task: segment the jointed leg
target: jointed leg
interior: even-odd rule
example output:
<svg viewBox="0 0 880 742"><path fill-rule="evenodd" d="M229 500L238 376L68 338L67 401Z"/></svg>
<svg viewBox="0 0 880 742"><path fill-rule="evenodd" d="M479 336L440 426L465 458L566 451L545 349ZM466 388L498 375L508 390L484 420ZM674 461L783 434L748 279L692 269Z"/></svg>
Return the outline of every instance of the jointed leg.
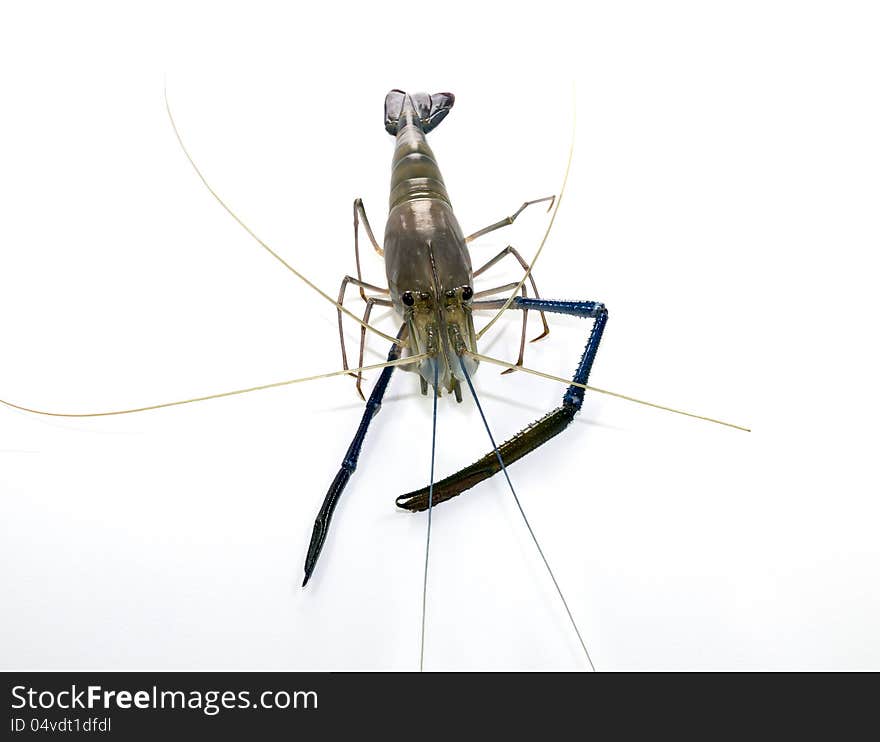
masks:
<svg viewBox="0 0 880 742"><path fill-rule="evenodd" d="M377 243L366 214L362 199L356 198L353 204L354 238L355 252L357 275L359 281L362 277L359 254L359 216L362 220L368 236L376 252L381 256L384 254L383 248ZM366 301L366 296L362 287L360 292L362 300Z"/></svg>
<svg viewBox="0 0 880 742"><path fill-rule="evenodd" d="M517 260L524 271L529 271L529 265L514 247L509 245L500 252L489 261L474 272L475 277L480 275L500 261L509 255L513 257ZM540 311L543 328L543 332L532 340L533 343L545 337L549 334L549 327L544 312ZM529 279L536 298L540 299L540 295L533 275L529 272Z"/></svg>
<svg viewBox="0 0 880 742"><path fill-rule="evenodd" d="M560 433L568 426L582 406L585 390L574 385L568 387L560 406L541 418L500 446L498 452L506 466L516 461ZM524 309L529 308L593 319L594 323L579 364L572 379L577 384L587 384L592 366L607 322L608 312L603 304L586 301L562 301L531 299L518 297L511 304L512 308ZM493 451L480 460L439 482L435 482L433 488L433 505L438 504L454 497L502 470L496 453ZM428 489L424 488L396 498L398 506L406 510L417 511L426 509L428 505Z"/></svg>
<svg viewBox="0 0 880 742"><path fill-rule="evenodd" d="M362 281L362 280L346 275L343 279L337 301L339 307L343 304L348 285L351 283L361 288L361 294L365 301L369 301L363 291L364 288L385 295L390 294L389 290ZM344 369L349 369L344 338L342 319L343 317L341 309L337 306L338 324L343 366Z"/></svg>
<svg viewBox="0 0 880 742"><path fill-rule="evenodd" d="M473 298L476 300L490 296L494 296L500 293L507 292L515 288L519 285L518 282L513 282L493 288L481 290L473 294ZM482 302L475 301L473 307L477 304L482 304ZM499 307L503 305L503 299L501 305L500 303Z"/></svg>
<svg viewBox="0 0 880 742"><path fill-rule="evenodd" d="M516 249L509 245L484 265L474 271L474 277L479 276L506 257L511 256L517 260L524 271L529 271L528 265ZM523 364L526 333L528 318L528 309L523 309L522 331L518 358L515 365L519 366ZM540 315L543 327L543 332L531 341L534 342L541 339L549 334L549 327L544 312L540 310ZM478 292L475 296L486 296L515 287L519 284L507 284L509 285L492 290ZM528 276L536 297L540 299L534 276L529 272ZM524 284L521 292L523 297L528 297ZM502 374L512 373L512 369L506 369ZM476 310L480 308L478 302L473 305ZM506 300L498 306L503 306Z"/></svg>
<svg viewBox="0 0 880 742"><path fill-rule="evenodd" d="M529 206L535 204L549 201L548 212L551 210L556 197L555 195L526 202L513 214L468 236L465 241L468 243L486 234L514 223L519 214Z"/></svg>
<svg viewBox="0 0 880 742"><path fill-rule="evenodd" d="M364 413L355 435L350 445L340 468L329 488L314 524L313 531L305 562L305 575L303 586L309 581L327 536L333 513L340 497L351 476L356 469L361 449L372 419L379 410L389 382L395 367L390 366L383 369L366 405ZM393 344L388 355L388 361L397 360L401 354L401 346ZM397 338L404 337L405 329L401 328Z"/></svg>
<svg viewBox="0 0 880 742"><path fill-rule="evenodd" d="M388 299L384 299L376 297L368 297L363 320L364 325L368 324L372 309L374 305L389 307L393 306L392 302ZM361 331L358 368L363 367L364 354L366 341L366 328L362 324ZM363 378L362 372L358 371L357 376L356 389L361 398L365 399L361 386Z"/></svg>
<svg viewBox="0 0 880 742"><path fill-rule="evenodd" d="M484 311L501 309L506 303L507 299L503 298L495 299L473 301L471 306L473 311ZM518 284L511 284L510 288L514 287Z"/></svg>
<svg viewBox="0 0 880 742"><path fill-rule="evenodd" d="M360 288L360 297L367 303L368 299L364 289L372 290L384 295L389 295L389 290L363 282L360 262L359 249L359 226L361 219L374 249L381 257L385 252L377 242L371 227L361 198L356 198L353 203L354 242L357 278L349 276L344 277L339 293L338 304L342 305L348 284L352 283ZM347 354L344 339L342 323L342 311L337 309L341 350L344 369L348 369ZM360 393L360 378L357 385Z"/></svg>
<svg viewBox="0 0 880 742"><path fill-rule="evenodd" d="M523 362L527 328L528 310L523 310L523 314L521 334L518 358L515 364L517 366L521 366ZM497 309L502 307L506 301L505 299L490 301L474 301L471 306L473 311L478 311L493 308ZM474 297L480 297L489 296L508 291L518 287L519 283L511 283L491 289L484 290L474 294ZM524 284L521 288L521 293L522 297L527 297L527 291ZM512 369L508 369L500 373L503 375L512 372Z"/></svg>
<svg viewBox="0 0 880 742"><path fill-rule="evenodd" d="M473 311L478 311L497 310L502 308L507 301L506 297L501 299L481 300L474 301L471 306ZM523 310L523 318L518 359L515 365L521 366L523 362L524 354L528 310ZM511 283L493 290L481 291L474 295L475 297L492 295L501 292L509 291L519 285L516 283ZM511 373L514 369L508 369L500 373L502 375ZM527 297L525 286L522 286L522 296Z"/></svg>

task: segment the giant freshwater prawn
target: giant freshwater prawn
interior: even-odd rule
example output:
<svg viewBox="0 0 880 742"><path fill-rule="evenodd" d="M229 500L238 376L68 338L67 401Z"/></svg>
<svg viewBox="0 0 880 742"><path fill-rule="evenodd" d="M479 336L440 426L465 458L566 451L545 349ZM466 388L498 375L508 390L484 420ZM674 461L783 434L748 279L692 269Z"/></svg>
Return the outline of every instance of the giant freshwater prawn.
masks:
<svg viewBox="0 0 880 742"><path fill-rule="evenodd" d="M356 276L345 275L336 300L321 290L254 233L213 190L186 149L168 106L168 115L183 152L210 193L264 249L337 309L343 369L329 373L130 409L83 413L48 412L4 401L10 407L36 414L71 417L92 417L133 413L236 395L262 389L347 374L356 377L356 388L366 403L364 414L316 517L305 561L303 587L308 583L317 566L337 503L356 469L370 424L379 411L395 367L417 374L422 394L433 398L432 448L429 485L396 498L398 508L428 512L423 588L420 668L424 665L425 624L432 509L501 472L580 643L588 664L593 667L587 646L509 477L508 467L565 430L583 406L586 390L594 391L742 430L747 428L589 386L589 377L610 315L604 304L596 301L544 299L540 296L532 270L545 244L564 192L568 168L558 195L526 201L515 213L466 236L457 220L435 156L426 136L446 118L456 100L451 93L413 94L394 89L385 96L384 128L394 138L388 215L381 245L376 239L361 199L353 203ZM496 443L472 382L481 362L500 365L508 371L523 371L568 385L559 405L502 444ZM474 401L486 430L491 450L472 464L436 482L434 476L438 398L445 392L461 403L465 386ZM574 374L569 380L523 366L529 310L540 314L542 330L536 341L550 332L546 314L566 314L591 322ZM480 267L473 269L468 243L512 223L527 207L545 202L552 213L543 239L530 264L512 246L504 249ZM477 342L508 309L523 313L518 357L512 364L480 353ZM384 258L387 287L373 285L362 280L359 235L361 224L374 250ZM523 271L519 282L481 288L474 281L504 259L515 260ZM347 318L360 324L360 347L358 367L349 367L342 322ZM400 320L397 336L387 335L370 324L373 306L390 307ZM363 365L367 331L391 343L385 363ZM366 307L360 318L343 306L348 287L357 287ZM362 392L363 371L382 369L368 398ZM475 312L495 312L488 324L477 333L474 324Z"/></svg>

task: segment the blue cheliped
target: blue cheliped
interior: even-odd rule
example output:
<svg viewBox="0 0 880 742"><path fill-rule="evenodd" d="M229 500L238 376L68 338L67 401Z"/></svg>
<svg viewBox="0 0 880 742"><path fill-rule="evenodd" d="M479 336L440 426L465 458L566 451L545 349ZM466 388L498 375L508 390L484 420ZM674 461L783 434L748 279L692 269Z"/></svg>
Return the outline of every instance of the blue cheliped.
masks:
<svg viewBox="0 0 880 742"><path fill-rule="evenodd" d="M395 367L389 366L383 369L369 397L360 423L339 470L330 486L314 524L312 536L306 557L303 587L307 584L313 572L326 538L333 513L340 497L351 476L356 469L359 457L368 428L374 416L380 410L382 401ZM401 346L393 343L386 360L390 361L399 360L401 353ZM398 338L404 333L402 328Z"/></svg>
<svg viewBox="0 0 880 742"><path fill-rule="evenodd" d="M595 322L590 336L577 369L571 380L576 383L586 385L609 314L604 304L590 301L566 301L535 299L516 297L511 306L522 309L532 309L584 318L593 318ZM573 407L575 413L580 410L586 389L576 386L570 386L563 398L563 407Z"/></svg>
<svg viewBox="0 0 880 742"><path fill-rule="evenodd" d="M563 396L562 404L473 464L448 477L422 489L401 496L396 499L397 506L410 511L422 511L452 498L504 469L508 465L521 458L566 429L582 406L585 390L576 384L587 385L589 377L608 318L608 313L604 304L590 301L565 301L517 297L510 303L510 308L524 310L537 310L595 320L572 382ZM382 372L367 402L364 414L341 466L329 489L315 522L305 565L304 586L311 576L327 535L332 515L341 494L357 465L358 458L370 423L379 409L395 367L385 367ZM388 361L400 359L401 351L399 345L393 345L388 355Z"/></svg>
<svg viewBox="0 0 880 742"><path fill-rule="evenodd" d="M526 455L566 429L582 406L585 390L575 384L586 384L608 319L608 313L603 303L588 301L561 301L516 297L509 306L522 310L531 309L575 316L595 321L580 361L560 406L556 408L498 447L498 452L506 466ZM433 502L435 506L461 493L502 470L494 451L451 476L434 483ZM396 501L401 508L412 511L421 511L427 508L427 487L398 497Z"/></svg>

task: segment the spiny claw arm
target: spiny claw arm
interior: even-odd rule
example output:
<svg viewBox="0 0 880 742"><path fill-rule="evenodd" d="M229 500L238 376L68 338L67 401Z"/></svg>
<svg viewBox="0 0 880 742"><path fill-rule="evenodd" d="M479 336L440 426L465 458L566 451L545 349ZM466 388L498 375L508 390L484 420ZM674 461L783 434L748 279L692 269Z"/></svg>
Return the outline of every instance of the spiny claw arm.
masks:
<svg viewBox="0 0 880 742"><path fill-rule="evenodd" d="M498 449L501 457L507 466L523 457L563 431L570 423L577 411L573 406L562 405L536 421L504 443ZM501 471L500 465L496 453L492 451L471 465L448 477L434 484L433 493L433 505L435 506L460 494ZM422 511L428 508L428 486L401 496L396 499L397 505L403 509L414 512Z"/></svg>
<svg viewBox="0 0 880 742"><path fill-rule="evenodd" d="M501 445L498 450L502 460L508 465L523 457L563 431L581 408L585 391L582 385L587 383L592 366L609 315L603 304L587 301L559 301L518 297L511 304L511 308L534 309L594 319L594 324L579 364L571 380L580 386L569 386L563 398L562 405L553 410ZM473 464L434 484L432 504L436 505L452 498L502 470L496 453L492 451ZM418 511L427 509L428 488L423 488L398 497L396 503L400 508L411 511Z"/></svg>
<svg viewBox="0 0 880 742"><path fill-rule="evenodd" d="M305 561L303 587L308 583L313 573L328 534L331 520L337 504L349 480L357 467L358 459L372 419L379 411L394 369L393 365L384 368L368 400L360 423L339 470L329 488L313 526L313 530ZM401 349L398 344L393 344L388 355L388 363L400 360ZM398 332L398 340L406 338L406 325Z"/></svg>

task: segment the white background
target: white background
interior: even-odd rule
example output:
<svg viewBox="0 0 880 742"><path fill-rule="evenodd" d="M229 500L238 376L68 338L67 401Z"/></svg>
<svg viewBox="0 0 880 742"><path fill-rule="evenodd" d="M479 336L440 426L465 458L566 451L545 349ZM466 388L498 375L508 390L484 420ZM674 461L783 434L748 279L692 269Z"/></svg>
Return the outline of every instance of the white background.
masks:
<svg viewBox="0 0 880 742"><path fill-rule="evenodd" d="M466 232L500 219L527 200L559 191L570 141L573 82L577 101L576 146L568 189L535 275L546 297L604 300L612 314L591 381L600 386L752 426L750 435L592 394L570 430L510 470L599 669L880 669L875 305L880 114L876 15L870 3L444 4L238 4L33 4L5 13L0 34L0 242L1 398L41 408L75 412L148 404L339 369L334 310L257 247L204 190L174 140L161 96L165 79L181 133L212 184L255 231L330 294L353 267L351 201L362 195L378 234L384 221L392 144L380 120L384 95L390 87L455 91L457 106L431 140ZM89 420L51 419L0 409L0 553L2 557L0 662L4 669L416 669L426 517L397 512L394 497L427 483L431 408L412 375L395 374L309 589L298 589L313 519L361 416L351 380L333 379L139 415ZM435 510L425 666L430 669L584 669L580 648L500 477ZM563 385L482 366L476 380L493 431L502 440L560 402ZM475 407L443 398L440 407L437 471L442 477L489 450ZM527 349L529 365L568 377L580 356L589 324L553 317L551 337ZM473 248L476 263L511 242L531 257L548 222L539 207ZM518 316L510 316L481 347L509 359L517 341ZM367 250L362 258L367 280L383 281L382 260ZM387 347L371 338L369 361L383 360ZM496 283L519 278L502 267ZM352 353L359 332L347 324Z"/></svg>

